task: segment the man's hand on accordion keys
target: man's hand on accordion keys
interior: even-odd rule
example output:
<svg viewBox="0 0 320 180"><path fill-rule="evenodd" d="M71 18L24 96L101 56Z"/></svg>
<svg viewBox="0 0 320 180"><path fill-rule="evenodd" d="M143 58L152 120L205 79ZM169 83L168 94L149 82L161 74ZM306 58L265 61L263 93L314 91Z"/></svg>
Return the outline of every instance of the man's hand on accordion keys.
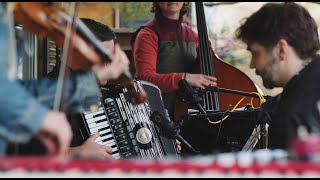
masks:
<svg viewBox="0 0 320 180"><path fill-rule="evenodd" d="M85 158L102 159L106 159L115 158L113 157L112 156L112 148L108 146L101 145L96 143L95 140L99 137L99 133L97 133L92 135L80 146L74 147L70 147L69 151L68 152L72 157L81 158Z"/></svg>

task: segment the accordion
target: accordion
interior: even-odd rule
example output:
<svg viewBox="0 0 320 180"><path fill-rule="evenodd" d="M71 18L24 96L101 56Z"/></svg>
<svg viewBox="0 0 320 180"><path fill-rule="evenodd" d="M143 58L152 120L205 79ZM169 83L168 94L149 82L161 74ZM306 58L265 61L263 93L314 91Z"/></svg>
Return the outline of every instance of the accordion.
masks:
<svg viewBox="0 0 320 180"><path fill-rule="evenodd" d="M163 105L160 89L155 85L151 83L143 81L134 81L135 90L138 91L144 90L148 96L146 102L139 104L132 104L126 100L126 95L127 89L121 85L117 85L110 87L101 87L103 97L98 110L96 111L86 111L71 117L73 126L77 122L77 128L74 132L75 136L78 136L78 145L82 144L90 135L99 132L100 136L96 139L96 143L112 147L112 156L117 159L128 158L134 158L154 160L171 157L180 159L180 153L176 146L175 140L167 138L161 135L160 130L152 121L150 118L151 114L155 111L160 112L169 122L170 120Z"/></svg>

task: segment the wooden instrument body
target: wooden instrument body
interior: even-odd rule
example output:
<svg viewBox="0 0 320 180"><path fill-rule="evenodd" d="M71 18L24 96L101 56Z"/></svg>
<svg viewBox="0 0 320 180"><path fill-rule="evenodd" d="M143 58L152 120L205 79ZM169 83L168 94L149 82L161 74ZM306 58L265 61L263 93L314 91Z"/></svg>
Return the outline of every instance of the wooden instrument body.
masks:
<svg viewBox="0 0 320 180"><path fill-rule="evenodd" d="M258 92L257 86L245 73L233 66L220 60L217 56L214 56L213 60L215 75L217 77L217 81L218 87L235 90L247 92ZM220 110L232 110L241 99L244 96L240 95L220 92L218 94L219 104ZM175 121L180 121L187 112L187 110L190 106L190 104L182 101L180 97L178 97L175 106L175 112L174 116ZM254 107L260 107L260 100L257 98L246 97L238 106L238 108L243 107L247 104L251 104L251 100ZM197 63L194 68L192 73L201 74L200 65L201 64ZM203 108L207 110L212 110L205 107Z"/></svg>
<svg viewBox="0 0 320 180"><path fill-rule="evenodd" d="M218 87L235 90L247 92L258 92L256 85L245 73L233 66L220 60L217 56L213 56L213 60L215 75L217 77L217 81ZM232 110L235 106L241 99L244 96L240 95L226 93L220 92L218 94L219 104L220 110ZM237 107L243 107L247 104L251 104L251 97L246 97ZM252 101L254 107L258 107L260 104L260 100L257 98L253 98ZM194 69L194 73L201 73L198 64Z"/></svg>
<svg viewBox="0 0 320 180"><path fill-rule="evenodd" d="M196 11L198 28L199 42L199 47L198 52L199 60L193 69L192 73L197 74L202 74L216 77L217 81L218 87L235 90L249 92L258 92L258 88L247 75L238 69L222 61L214 52L210 46L209 42L208 35L206 28L206 24L204 10L202 2L196 2ZM234 94L210 92L203 96L203 100L205 100L202 107L206 110L232 110L242 98L243 96ZM175 121L179 121L186 113L188 108L187 104L181 101L182 97L178 97L176 102L175 107L174 117ZM237 107L243 107L247 104L251 104L251 99L252 99L252 105L257 108L260 104L260 100L258 98L250 98L248 97L243 100Z"/></svg>

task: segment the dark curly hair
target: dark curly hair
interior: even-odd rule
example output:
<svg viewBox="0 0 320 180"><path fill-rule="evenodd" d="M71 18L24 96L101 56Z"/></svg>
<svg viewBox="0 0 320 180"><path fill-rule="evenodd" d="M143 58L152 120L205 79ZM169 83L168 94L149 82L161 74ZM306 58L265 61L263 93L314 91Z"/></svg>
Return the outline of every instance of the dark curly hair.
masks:
<svg viewBox="0 0 320 180"><path fill-rule="evenodd" d="M152 6L150 10L150 12L155 13L161 13L161 8L160 10L159 2L154 2L153 1ZM191 3L187 2L189 3L184 3L182 9L180 11L180 18L182 18L187 12L188 14L189 8L189 4Z"/></svg>
<svg viewBox="0 0 320 180"><path fill-rule="evenodd" d="M241 39L245 43L249 44L253 42L257 42L269 50L281 39L285 39L291 47L292 46L300 58L304 59L309 58L313 58L317 52L320 48L317 25L315 21L311 16L307 10L302 6L292 2L287 2L285 3L267 3L256 12L246 19L245 23L242 24L238 29L236 33L237 38Z"/></svg>
<svg viewBox="0 0 320 180"><path fill-rule="evenodd" d="M92 32L100 41L103 41L116 40L116 36L113 30L108 26L92 19L86 18L80 18L80 19Z"/></svg>

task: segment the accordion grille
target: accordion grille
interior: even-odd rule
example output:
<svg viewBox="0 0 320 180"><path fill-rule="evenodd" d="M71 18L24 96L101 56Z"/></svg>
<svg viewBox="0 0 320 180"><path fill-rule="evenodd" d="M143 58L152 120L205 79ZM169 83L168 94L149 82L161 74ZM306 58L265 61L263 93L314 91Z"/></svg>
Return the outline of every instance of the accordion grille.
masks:
<svg viewBox="0 0 320 180"><path fill-rule="evenodd" d="M100 136L95 142L102 145L111 146L113 149L113 156L116 158L139 158L149 160L165 159L166 153L160 138L157 127L153 123L150 118L152 112L150 107L148 101L140 104L133 104L126 100L126 89L120 86L117 86L103 91L104 97L99 109L94 112L83 112L82 116L86 126L87 131L89 135L94 133L99 132ZM135 81L135 86L137 92L143 90L143 86L139 81Z"/></svg>

